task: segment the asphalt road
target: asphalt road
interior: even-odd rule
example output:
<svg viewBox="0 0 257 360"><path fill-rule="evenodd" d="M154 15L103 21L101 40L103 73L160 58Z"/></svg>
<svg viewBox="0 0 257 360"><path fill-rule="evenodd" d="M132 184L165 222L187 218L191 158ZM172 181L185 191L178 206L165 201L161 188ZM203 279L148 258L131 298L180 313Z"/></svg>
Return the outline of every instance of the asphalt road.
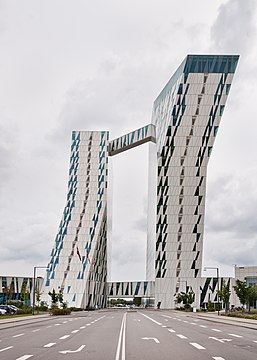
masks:
<svg viewBox="0 0 257 360"><path fill-rule="evenodd" d="M195 315L171 311L141 310L136 311L112 310L89 312L83 312L69 316L62 317L48 317L37 322L37 318L10 324L3 324L0 319L0 360L8 360L45 359L50 360L67 359L78 360L82 359L107 360L130 360L134 359L145 360L157 359L192 360L212 359L217 360L257 360L257 330L229 324L223 319L224 323L218 323L209 319L201 319Z"/></svg>

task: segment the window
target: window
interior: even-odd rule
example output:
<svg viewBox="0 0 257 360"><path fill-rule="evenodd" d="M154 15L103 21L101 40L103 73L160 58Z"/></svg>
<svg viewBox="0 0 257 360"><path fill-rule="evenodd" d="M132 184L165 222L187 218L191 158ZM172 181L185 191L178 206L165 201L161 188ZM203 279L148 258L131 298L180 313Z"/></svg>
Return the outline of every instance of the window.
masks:
<svg viewBox="0 0 257 360"><path fill-rule="evenodd" d="M231 85L232 84L227 84L226 87L226 95L228 95L230 91Z"/></svg>
<svg viewBox="0 0 257 360"><path fill-rule="evenodd" d="M225 106L224 105L220 105L220 116L222 116L224 111Z"/></svg>

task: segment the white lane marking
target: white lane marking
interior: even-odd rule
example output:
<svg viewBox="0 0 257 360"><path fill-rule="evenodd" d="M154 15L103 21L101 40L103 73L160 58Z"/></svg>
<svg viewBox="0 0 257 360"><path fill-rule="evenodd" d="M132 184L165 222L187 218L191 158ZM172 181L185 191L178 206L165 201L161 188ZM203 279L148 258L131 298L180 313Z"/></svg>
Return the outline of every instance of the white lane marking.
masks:
<svg viewBox="0 0 257 360"><path fill-rule="evenodd" d="M200 350L204 350L207 348L205 348L199 344L197 343L191 343L189 344Z"/></svg>
<svg viewBox="0 0 257 360"><path fill-rule="evenodd" d="M45 327L47 328L51 328L53 326L51 325L49 326Z"/></svg>
<svg viewBox="0 0 257 360"><path fill-rule="evenodd" d="M92 324L88 323L90 324L86 324L86 326L90 326Z"/></svg>
<svg viewBox="0 0 257 360"><path fill-rule="evenodd" d="M235 334L228 334L228 335L239 338L242 338L243 336Z"/></svg>
<svg viewBox="0 0 257 360"><path fill-rule="evenodd" d="M164 321L168 322L168 319L165 318Z"/></svg>
<svg viewBox="0 0 257 360"><path fill-rule="evenodd" d="M222 343L224 343L223 339L217 339L219 338L209 336L209 339L212 339Z"/></svg>
<svg viewBox="0 0 257 360"><path fill-rule="evenodd" d="M79 329L77 330L75 330L70 333L76 333L80 331Z"/></svg>
<svg viewBox="0 0 257 360"><path fill-rule="evenodd" d="M14 347L13 346L9 346L9 347L1 349L0 348L0 352L2 352L10 349Z"/></svg>
<svg viewBox="0 0 257 360"><path fill-rule="evenodd" d="M84 350L82 349L87 345L82 345L76 350L69 350L59 351L59 353L63 354L72 353L76 353L82 351L80 350Z"/></svg>
<svg viewBox="0 0 257 360"><path fill-rule="evenodd" d="M162 328L167 328L167 326L166 325L162 325Z"/></svg>
<svg viewBox="0 0 257 360"><path fill-rule="evenodd" d="M187 339L187 337L183 335L179 334L177 334L175 335L182 339Z"/></svg>
<svg viewBox="0 0 257 360"><path fill-rule="evenodd" d="M69 335L65 335L61 337L58 339L63 340L67 338L71 336Z"/></svg>
<svg viewBox="0 0 257 360"><path fill-rule="evenodd" d="M81 326L80 329L85 329L87 327L85 326Z"/></svg>
<svg viewBox="0 0 257 360"><path fill-rule="evenodd" d="M224 358L220 357L213 357L214 360L226 360Z"/></svg>
<svg viewBox="0 0 257 360"><path fill-rule="evenodd" d="M115 360L119 360L120 358L120 350L121 352L121 359L124 360L125 360L125 335L126 321L126 317L127 313L126 312L123 316L120 330L117 347L116 353Z"/></svg>
<svg viewBox="0 0 257 360"><path fill-rule="evenodd" d="M182 322L187 323L189 322L185 320Z"/></svg>
<svg viewBox="0 0 257 360"><path fill-rule="evenodd" d="M58 323L56 324L55 325L55 326L59 326L62 325Z"/></svg>
<svg viewBox="0 0 257 360"><path fill-rule="evenodd" d="M31 332L36 332L40 331L40 329L36 329Z"/></svg>
<svg viewBox="0 0 257 360"><path fill-rule="evenodd" d="M177 321L183 321L181 319L177 319Z"/></svg>
<svg viewBox="0 0 257 360"><path fill-rule="evenodd" d="M152 321L158 325L163 325L157 321L142 313L138 313L140 314Z"/></svg>
<svg viewBox="0 0 257 360"><path fill-rule="evenodd" d="M63 324L65 324L69 321L63 321Z"/></svg>
<svg viewBox="0 0 257 360"><path fill-rule="evenodd" d="M170 319L172 319L172 317L169 317L171 316L161 314L161 316L166 317Z"/></svg>
<svg viewBox="0 0 257 360"><path fill-rule="evenodd" d="M205 325L198 325L203 328L207 328L207 326Z"/></svg>
<svg viewBox="0 0 257 360"><path fill-rule="evenodd" d="M21 357L15 359L18 360L25 360L31 358L29 357L33 357L33 355L24 355Z"/></svg>
<svg viewBox="0 0 257 360"><path fill-rule="evenodd" d="M154 340L156 343L160 343L160 341L156 338L151 337L147 338L149 337L140 338L143 340Z"/></svg>
<svg viewBox="0 0 257 360"><path fill-rule="evenodd" d="M49 343L43 346L45 348L49 348L55 345L57 343Z"/></svg>
<svg viewBox="0 0 257 360"><path fill-rule="evenodd" d="M256 343L257 343L257 341L252 341Z"/></svg>
<svg viewBox="0 0 257 360"><path fill-rule="evenodd" d="M169 332L173 333L177 332L176 331L172 329L168 329Z"/></svg>
<svg viewBox="0 0 257 360"><path fill-rule="evenodd" d="M19 334L12 336L14 338L19 337L24 335L24 333L20 333L22 334Z"/></svg>
<svg viewBox="0 0 257 360"><path fill-rule="evenodd" d="M198 325L196 323L192 322L189 323L192 325Z"/></svg>
<svg viewBox="0 0 257 360"><path fill-rule="evenodd" d="M210 329L216 332L223 332L221 330L213 328L214 329Z"/></svg>
<svg viewBox="0 0 257 360"><path fill-rule="evenodd" d="M141 322L140 321L142 320L138 319L133 319L133 321Z"/></svg>

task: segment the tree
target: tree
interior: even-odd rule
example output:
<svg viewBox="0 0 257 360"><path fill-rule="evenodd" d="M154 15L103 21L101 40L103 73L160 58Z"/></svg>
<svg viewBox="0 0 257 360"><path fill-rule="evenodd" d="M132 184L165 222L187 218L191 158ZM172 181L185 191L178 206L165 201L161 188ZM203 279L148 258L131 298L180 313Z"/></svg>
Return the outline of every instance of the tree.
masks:
<svg viewBox="0 0 257 360"><path fill-rule="evenodd" d="M191 308L191 304L194 302L195 298L195 294L191 289L190 291L186 293L184 292L178 293L177 298L176 296L176 301L178 304L183 303L185 309L189 309Z"/></svg>
<svg viewBox="0 0 257 360"><path fill-rule="evenodd" d="M52 292L49 291L48 295L51 297L52 304L51 305L52 308L57 308L58 306L58 295L55 290L54 288Z"/></svg>
<svg viewBox="0 0 257 360"><path fill-rule="evenodd" d="M230 293L229 285L229 281L227 284L225 280L222 281L221 290L217 291L217 294L221 300L222 300L225 305L225 311L227 312L229 308L229 302L231 291Z"/></svg>
<svg viewBox="0 0 257 360"><path fill-rule="evenodd" d="M232 287L234 288L235 292L239 299L241 304L244 305L247 303L247 285L245 281L240 281L238 278L236 281L236 285Z"/></svg>
<svg viewBox="0 0 257 360"><path fill-rule="evenodd" d="M248 286L245 281L241 281L237 279L236 282L236 286L235 284L234 289L242 305L248 305L248 309L250 313L250 308L254 301L257 301L257 286L255 285L250 285Z"/></svg>

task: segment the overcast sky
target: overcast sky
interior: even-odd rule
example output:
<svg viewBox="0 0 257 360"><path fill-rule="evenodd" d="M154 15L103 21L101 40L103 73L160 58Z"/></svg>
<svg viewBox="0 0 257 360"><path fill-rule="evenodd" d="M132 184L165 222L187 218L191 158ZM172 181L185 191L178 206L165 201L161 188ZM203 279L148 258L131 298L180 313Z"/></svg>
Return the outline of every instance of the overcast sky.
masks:
<svg viewBox="0 0 257 360"><path fill-rule="evenodd" d="M32 275L34 265L47 265L65 202L68 176L69 155L72 130L109 130L111 139L150 123L153 102L181 62L188 53L240 54L240 60L209 165L204 244L204 266L220 266L222 275L233 275L233 265L257 265L257 152L256 148L257 132L256 106L257 92L257 32L257 1L253 0L179 0L94 0L0 0L0 204L0 275ZM145 278L147 183L147 171L148 151L146 145L113 158L114 185L113 190L112 280L139 280Z"/></svg>

